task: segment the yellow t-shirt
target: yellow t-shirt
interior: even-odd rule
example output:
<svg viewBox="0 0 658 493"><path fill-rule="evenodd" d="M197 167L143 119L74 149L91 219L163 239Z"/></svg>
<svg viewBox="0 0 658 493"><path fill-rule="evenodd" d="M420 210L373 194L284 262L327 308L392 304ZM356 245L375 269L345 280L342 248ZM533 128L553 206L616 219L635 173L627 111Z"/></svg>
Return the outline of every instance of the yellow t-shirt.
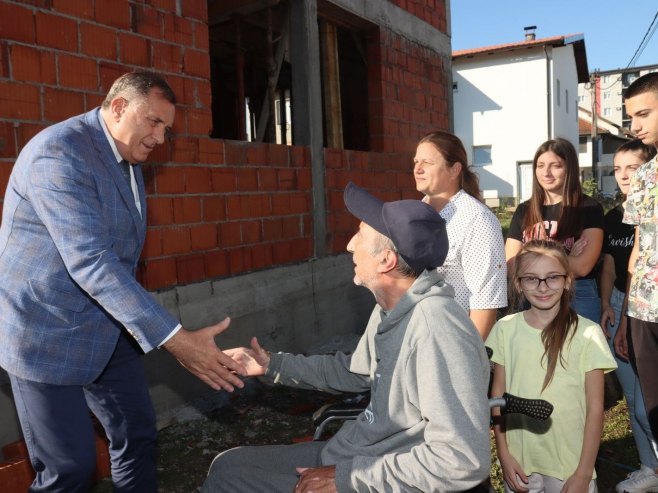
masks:
<svg viewBox="0 0 658 493"><path fill-rule="evenodd" d="M558 361L553 379L547 388L541 392L546 372L546 362L542 360L544 348L541 338L541 331L530 326L524 320L523 313L517 313L498 320L485 344L493 350L492 361L505 367L506 391L520 397L545 399L555 407L549 420L541 421L521 415L510 414L505 417L506 436L510 453L519 463L526 474L537 473L565 480L572 475L577 467L581 455L586 414L585 376L588 371L599 369L609 372L617 367L600 326L592 321L579 316L577 331L569 343L569 337L562 351L564 366Z"/></svg>

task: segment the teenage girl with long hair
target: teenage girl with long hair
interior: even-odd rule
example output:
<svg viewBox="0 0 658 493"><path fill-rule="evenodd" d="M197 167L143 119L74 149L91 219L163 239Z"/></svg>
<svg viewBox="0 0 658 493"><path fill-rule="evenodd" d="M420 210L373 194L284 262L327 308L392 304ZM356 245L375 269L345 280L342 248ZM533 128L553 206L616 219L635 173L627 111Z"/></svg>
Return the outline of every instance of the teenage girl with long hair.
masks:
<svg viewBox="0 0 658 493"><path fill-rule="evenodd" d="M494 410L494 435L507 492L595 492L596 487L594 466L599 446L603 423L604 373L615 368L616 364L599 325L576 314L570 305L573 281L567 254L560 244L545 240L531 240L523 245L516 258L512 279L514 290L528 302L529 309L503 318L497 322L487 340L487 345L493 350L494 374L491 395L499 396L506 392L530 398L543 398L555 406L550 419L543 423L521 415L508 415L502 418L499 411Z"/></svg>
<svg viewBox="0 0 658 493"><path fill-rule="evenodd" d="M603 241L603 209L597 201L583 194L579 178L578 156L574 147L567 139L559 138L545 142L538 147L533 160L533 187L531 199L519 205L511 221L505 245L505 252L508 265L508 272L512 272L514 259L524 243L532 239L549 239L557 241L563 245L569 254L569 271L575 275L573 306L577 313L596 322L600 320L601 305L597 287L595 267L601 252Z"/></svg>

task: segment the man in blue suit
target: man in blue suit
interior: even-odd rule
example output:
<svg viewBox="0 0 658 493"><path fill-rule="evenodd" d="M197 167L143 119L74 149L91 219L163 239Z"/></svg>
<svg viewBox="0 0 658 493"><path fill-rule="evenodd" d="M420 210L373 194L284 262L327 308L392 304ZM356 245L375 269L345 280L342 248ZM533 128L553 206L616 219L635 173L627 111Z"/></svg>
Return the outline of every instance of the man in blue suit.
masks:
<svg viewBox="0 0 658 493"><path fill-rule="evenodd" d="M30 492L89 492L95 464L95 448L90 409L97 416L109 437L114 491L147 493L157 491L155 459L155 417L139 355L161 346L168 350L181 364L211 387L230 391L243 385L237 375L246 371L216 347L214 337L228 327L229 319L193 332L185 329L139 285L134 276L145 238L146 197L140 165L157 145L162 144L174 121L176 98L166 81L156 74L144 71L125 74L115 81L101 107L43 130L26 145L15 163L4 198L0 240L0 364L9 374L20 421L36 476Z"/></svg>

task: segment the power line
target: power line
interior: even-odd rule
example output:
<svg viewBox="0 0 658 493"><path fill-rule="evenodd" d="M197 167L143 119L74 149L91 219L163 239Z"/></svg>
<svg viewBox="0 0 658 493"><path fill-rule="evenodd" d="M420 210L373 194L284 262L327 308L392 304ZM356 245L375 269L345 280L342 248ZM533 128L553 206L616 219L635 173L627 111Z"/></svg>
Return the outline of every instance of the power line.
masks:
<svg viewBox="0 0 658 493"><path fill-rule="evenodd" d="M643 38L630 61L622 72L626 70L635 64L641 55L651 39L658 28L658 11L657 11ZM611 88L621 80L621 75L605 88L600 88L599 91L604 91Z"/></svg>
<svg viewBox="0 0 658 493"><path fill-rule="evenodd" d="M628 68L635 63L644 50L646 46L655 32L658 25L657 21L658 19L658 10L642 40L635 53L629 62L626 68Z"/></svg>

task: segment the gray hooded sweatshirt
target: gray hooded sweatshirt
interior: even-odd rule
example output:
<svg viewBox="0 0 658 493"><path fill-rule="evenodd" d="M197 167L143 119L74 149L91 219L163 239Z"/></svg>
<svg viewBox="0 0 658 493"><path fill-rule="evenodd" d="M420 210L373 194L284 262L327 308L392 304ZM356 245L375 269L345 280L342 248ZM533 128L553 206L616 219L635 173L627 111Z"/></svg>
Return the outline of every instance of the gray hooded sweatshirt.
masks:
<svg viewBox="0 0 658 493"><path fill-rule="evenodd" d="M306 357L282 353L272 355L267 373L276 383L330 391L354 392L371 391L370 405L353 421L348 421L326 444L321 453L322 465L336 465L336 483L338 492L434 492L463 491L475 486L488 476L490 466L489 413L487 390L490 368L482 340L467 315L454 299L454 291L433 270L422 273L394 308L389 313L376 306L355 352L350 357L342 353Z"/></svg>

